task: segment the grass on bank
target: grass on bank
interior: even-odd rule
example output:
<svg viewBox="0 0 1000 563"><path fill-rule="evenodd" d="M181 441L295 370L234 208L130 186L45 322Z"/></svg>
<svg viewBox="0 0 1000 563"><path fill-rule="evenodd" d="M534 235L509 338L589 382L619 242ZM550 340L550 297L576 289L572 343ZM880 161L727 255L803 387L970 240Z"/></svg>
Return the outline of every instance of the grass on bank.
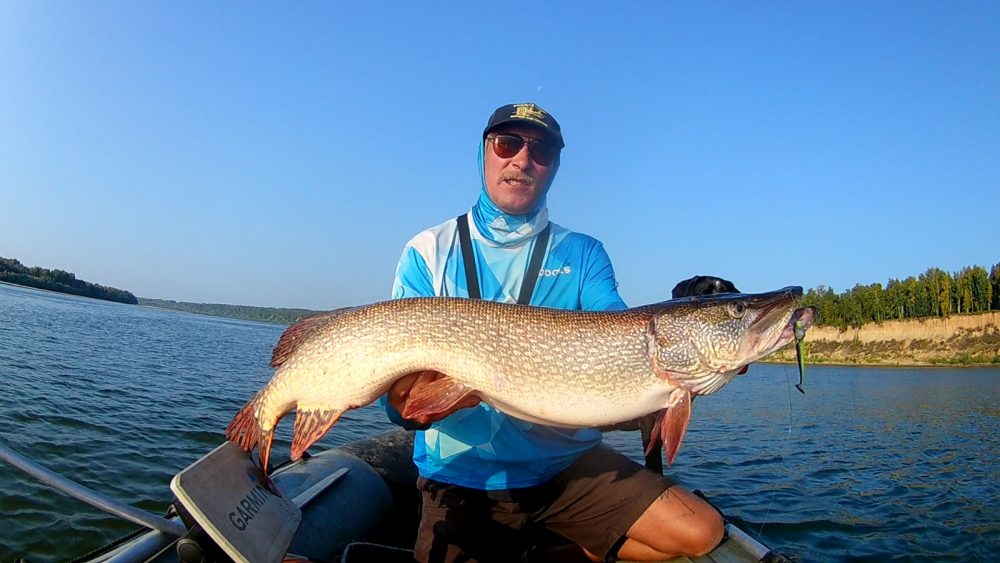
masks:
<svg viewBox="0 0 1000 563"><path fill-rule="evenodd" d="M956 358L940 359L932 359L929 363L936 365L978 365L989 364L1000 365L1000 354L991 358L987 356L964 354Z"/></svg>

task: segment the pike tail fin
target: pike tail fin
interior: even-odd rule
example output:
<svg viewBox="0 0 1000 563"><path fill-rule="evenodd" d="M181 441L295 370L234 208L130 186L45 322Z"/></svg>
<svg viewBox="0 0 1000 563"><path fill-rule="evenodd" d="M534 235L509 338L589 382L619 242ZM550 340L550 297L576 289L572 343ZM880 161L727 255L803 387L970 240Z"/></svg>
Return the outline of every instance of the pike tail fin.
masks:
<svg viewBox="0 0 1000 563"><path fill-rule="evenodd" d="M299 405L297 409L293 433L293 439L291 447L291 459L295 461L301 458L302 454L315 442L321 438L328 431L344 412L340 410L319 406L307 406Z"/></svg>
<svg viewBox="0 0 1000 563"><path fill-rule="evenodd" d="M226 438L237 443L248 453L252 453L254 449L259 447L259 465L265 477L267 476L267 467L271 445L273 440L273 431L262 431L254 412L257 398L256 394L237 414L226 429Z"/></svg>
<svg viewBox="0 0 1000 563"><path fill-rule="evenodd" d="M255 405L257 396L255 396L236 414L228 426L225 433L227 439L239 443L248 454L257 446L260 437L259 432L259 428L254 413Z"/></svg>

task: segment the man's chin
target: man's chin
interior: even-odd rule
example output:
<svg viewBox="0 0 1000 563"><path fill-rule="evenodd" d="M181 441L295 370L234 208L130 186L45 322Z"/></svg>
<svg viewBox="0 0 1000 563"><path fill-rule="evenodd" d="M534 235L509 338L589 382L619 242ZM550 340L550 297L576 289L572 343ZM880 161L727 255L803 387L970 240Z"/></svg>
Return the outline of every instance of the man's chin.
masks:
<svg viewBox="0 0 1000 563"><path fill-rule="evenodd" d="M539 199L532 194L526 194L520 197L505 198L501 203L494 202L501 210L510 215L523 215L528 213L536 206Z"/></svg>

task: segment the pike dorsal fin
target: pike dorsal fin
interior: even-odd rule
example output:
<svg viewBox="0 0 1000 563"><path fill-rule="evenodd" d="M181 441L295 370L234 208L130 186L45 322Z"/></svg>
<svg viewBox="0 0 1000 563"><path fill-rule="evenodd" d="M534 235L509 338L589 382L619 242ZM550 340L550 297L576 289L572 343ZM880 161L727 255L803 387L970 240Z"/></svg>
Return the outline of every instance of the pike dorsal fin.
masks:
<svg viewBox="0 0 1000 563"><path fill-rule="evenodd" d="M309 337L315 330L329 321L337 318L355 309L355 307L345 307L322 313L304 319L286 329L272 352L271 367L278 368L292 355L301 343Z"/></svg>

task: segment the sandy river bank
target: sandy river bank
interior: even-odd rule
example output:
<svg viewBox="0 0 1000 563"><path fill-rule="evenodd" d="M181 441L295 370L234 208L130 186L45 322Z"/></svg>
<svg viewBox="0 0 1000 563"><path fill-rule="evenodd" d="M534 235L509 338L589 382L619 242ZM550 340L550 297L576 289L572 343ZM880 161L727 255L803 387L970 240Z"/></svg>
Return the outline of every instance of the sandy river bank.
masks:
<svg viewBox="0 0 1000 563"><path fill-rule="evenodd" d="M1000 364L1000 312L993 311L988 313L955 315L944 318L930 318L867 324L859 329L853 328L843 331L835 327L813 327L807 332L806 342L807 362L818 363L899 365L968 364ZM796 352L790 347L770 357L769 360L794 361Z"/></svg>

